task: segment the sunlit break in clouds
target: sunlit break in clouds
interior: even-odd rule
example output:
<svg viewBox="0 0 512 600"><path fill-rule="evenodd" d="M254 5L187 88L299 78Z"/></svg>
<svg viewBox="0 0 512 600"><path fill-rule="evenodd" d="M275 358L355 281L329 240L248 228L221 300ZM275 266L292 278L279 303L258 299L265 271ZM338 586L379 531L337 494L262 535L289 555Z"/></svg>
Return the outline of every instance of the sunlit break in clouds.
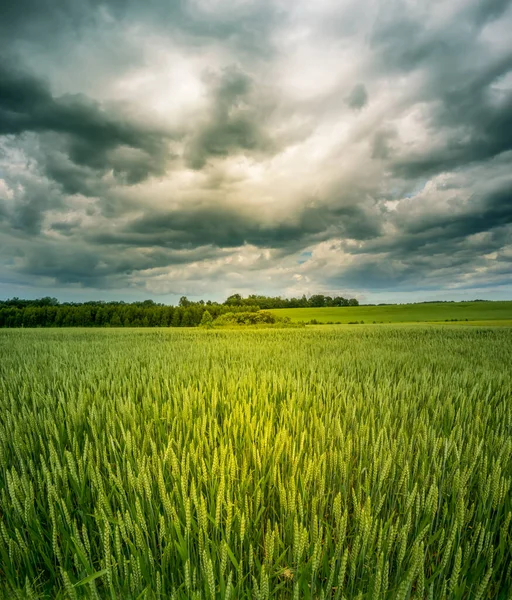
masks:
<svg viewBox="0 0 512 600"><path fill-rule="evenodd" d="M512 297L512 8L510 0L358 1L189 0L111 1L22 0L2 3L0 10L0 297L53 295L63 299L153 299L170 303L183 294L220 300L232 292L295 295L322 293L353 295L366 302Z"/></svg>

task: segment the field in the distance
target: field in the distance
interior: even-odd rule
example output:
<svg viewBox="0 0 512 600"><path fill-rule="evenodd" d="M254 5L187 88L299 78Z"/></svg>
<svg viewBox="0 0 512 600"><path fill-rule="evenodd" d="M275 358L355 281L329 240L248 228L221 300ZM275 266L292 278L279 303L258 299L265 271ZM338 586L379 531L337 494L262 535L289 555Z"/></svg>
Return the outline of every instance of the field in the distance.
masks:
<svg viewBox="0 0 512 600"><path fill-rule="evenodd" d="M89 598L134 600L191 599L484 600L509 599L512 591L512 331L506 328L382 325L378 326L251 330L152 329L50 329L0 330L0 598L70 600Z"/></svg>
<svg viewBox="0 0 512 600"><path fill-rule="evenodd" d="M314 319L320 323L336 322L345 323L356 322L375 323L430 322L461 321L508 321L508 325L512 324L512 301L482 302L404 304L400 305L368 306L320 308L308 308L276 309L272 310L276 315L289 317L293 321L301 321L308 322Z"/></svg>

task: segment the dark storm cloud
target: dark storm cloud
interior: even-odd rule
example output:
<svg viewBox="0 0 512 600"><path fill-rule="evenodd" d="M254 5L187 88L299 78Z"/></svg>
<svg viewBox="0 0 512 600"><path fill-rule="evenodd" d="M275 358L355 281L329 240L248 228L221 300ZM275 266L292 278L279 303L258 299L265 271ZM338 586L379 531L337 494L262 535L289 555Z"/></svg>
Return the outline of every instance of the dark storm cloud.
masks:
<svg viewBox="0 0 512 600"><path fill-rule="evenodd" d="M51 202L46 191L28 190L22 201L19 202L10 216L10 223L13 228L22 230L30 234L35 235L40 232L43 215Z"/></svg>
<svg viewBox="0 0 512 600"><path fill-rule="evenodd" d="M141 2L134 0L85 0L81 1L55 0L49 3L35 0L20 0L16 2L7 2L2 5L0 23L0 46L9 47L22 41L45 44L51 35L56 39L80 34L84 30L101 27L106 24L145 25L157 33L176 36L191 37L199 42L204 39L217 39L239 50L262 55L270 50L269 36L281 17L282 11L270 1L262 0L230 4L222 9L221 5L209 7L207 3L202 4L183 0L148 0ZM265 46L260 42L266 40Z"/></svg>
<svg viewBox="0 0 512 600"><path fill-rule="evenodd" d="M447 20L437 28L433 28L410 9L389 12L388 17L378 22L373 33L372 44L383 65L390 72L421 72L424 80L417 101L428 107L424 123L432 138L439 142L395 160L392 167L396 176L413 179L451 170L475 162L486 160L512 149L512 89L496 90L495 85L512 70L512 51L483 59L489 52L479 37L487 24L499 18L512 4L510 0L470 3L456 18Z"/></svg>
<svg viewBox="0 0 512 600"><path fill-rule="evenodd" d="M481 275L492 275L494 284L508 283L512 274L510 259L502 249L512 241L512 180L502 186L471 197L466 204L454 204L450 214L410 214L405 210L396 214L392 220L397 226L397 233L393 236L374 239L354 252L356 259L343 273L341 277L346 284L358 288L370 280L373 287L385 289L391 285L407 290L419 286L434 288L457 281L459 274L482 271ZM336 281L335 277L330 280L331 286ZM494 253L497 257L488 259Z"/></svg>
<svg viewBox="0 0 512 600"><path fill-rule="evenodd" d="M128 183L134 183L154 174L162 173L165 169L166 139L162 132L152 131L127 120L103 108L96 102L82 95L65 95L55 99L45 84L22 70L7 66L0 61L0 135L19 135L29 132L46 135L47 145L51 153L55 145L62 148L72 164L56 166L50 155L48 167L50 175L68 187L71 179L77 192L82 178L77 176L79 166L102 172L113 170L115 174L126 178Z"/></svg>
<svg viewBox="0 0 512 600"><path fill-rule="evenodd" d="M493 191L473 202L470 200L470 209L459 211L455 206L452 214L440 216L427 216L418 221L410 223L406 222L403 228L404 233L416 236L429 235L434 231L438 240L440 236L449 239L455 239L459 237L464 237L506 225L512 224L512 181L505 188Z"/></svg>
<svg viewBox="0 0 512 600"><path fill-rule="evenodd" d="M39 161L45 173L49 179L58 183L65 194L82 194L86 196L98 196L105 192L105 186L98 177L98 171L89 166L76 164L72 161L66 152L52 147L52 144L47 144L43 154L39 157Z"/></svg>
<svg viewBox="0 0 512 600"><path fill-rule="evenodd" d="M45 212L49 210L63 208L64 202L57 186L51 182L31 177L26 174L21 174L16 180L17 186L15 186L10 200L0 193L0 213L2 222L13 230L32 236L39 234L44 217Z"/></svg>
<svg viewBox="0 0 512 600"><path fill-rule="evenodd" d="M362 248L353 252L381 254L388 253L395 258L406 261L413 255L424 255L428 257L450 256L455 248L471 239L470 249L479 253L488 253L498 249L509 241L504 233L512 227L512 180L509 176L505 181L498 184L491 182L465 200L461 202L460 191L455 189L449 210L442 212L428 209L428 198L422 206L415 202L411 205L405 200L404 205L388 215L388 222L395 226L396 232L391 236L374 237ZM478 244L484 244L477 247L474 236L487 234Z"/></svg>
<svg viewBox="0 0 512 600"><path fill-rule="evenodd" d="M96 244L120 245L143 247L193 248L202 245L209 245L221 248L234 248L247 244L258 247L287 249L291 252L297 251L301 244L321 241L331 236L337 237L349 235L355 239L369 239L378 234L380 224L374 215L367 213L360 207L354 206L330 208L326 205L305 207L283 222L273 221L267 222L242 207L237 208L225 206L210 207L198 204L180 208L164 213L153 212L131 221L120 232L94 232L89 239Z"/></svg>
<svg viewBox="0 0 512 600"><path fill-rule="evenodd" d="M212 82L212 101L209 115L203 124L201 123L192 138L186 151L186 156L188 163L192 168L197 169L203 168L209 157L224 157L239 151L254 152L272 151L273 146L272 142L263 129L261 124L263 117L262 110L252 104L250 95L253 85L251 79L247 74L232 68L224 71L220 77L214 77Z"/></svg>
<svg viewBox="0 0 512 600"><path fill-rule="evenodd" d="M440 104L435 108L431 117L430 128L434 131L445 131L445 139L442 147L436 147L429 151L417 154L396 162L393 169L398 176L413 178L424 176L443 171L454 169L472 162L484 161L512 149L512 91L501 93L499 98L494 98L489 88L491 83L512 69L512 55L501 65L495 79L474 82L467 84L461 82L460 87L444 92L440 97Z"/></svg>
<svg viewBox="0 0 512 600"><path fill-rule="evenodd" d="M17 250L18 261L20 265L19 272L24 275L40 279L49 278L60 284L79 284L85 287L114 288L126 284L128 278L135 273L139 273L149 269L157 269L163 267L185 265L197 261L213 259L223 255L223 251L205 246L192 249L188 251L175 251L167 249L157 248L144 252L124 247L109 249L108 261L100 248L81 244L69 245L66 253L62 253L61 245L55 239L48 243L25 244Z"/></svg>
<svg viewBox="0 0 512 600"><path fill-rule="evenodd" d="M374 236L379 225L372 221L359 210L352 207L330 211L320 207L307 207L293 221L281 223L262 223L254 215L228 208L204 209L199 206L166 213L153 213L131 221L121 232L85 230L77 237L83 225L80 219L52 222L50 229L71 242L63 254L60 240L53 238L50 243L40 240L20 245L19 272L27 276L52 279L61 284L79 284L87 287L110 288L125 284L127 278L149 269L157 269L216 259L246 244L256 247L277 249L280 258L299 251L303 244L321 241L331 236L346 236L348 232L362 239Z"/></svg>
<svg viewBox="0 0 512 600"><path fill-rule="evenodd" d="M445 244L434 243L425 245L422 252L412 250L408 252L401 248L389 253L363 255L339 275L328 279L329 285L334 286L344 285L359 289L369 289L368 282L371 282L371 289L429 290L448 288L469 288L510 284L512 273L512 264L508 255L500 255L499 250L512 234L512 227L491 233L480 245L469 244L464 237L449 241ZM488 253L495 253L497 257L487 258ZM468 276L465 282L460 273Z"/></svg>
<svg viewBox="0 0 512 600"><path fill-rule="evenodd" d="M402 290L439 289L450 287L467 288L509 284L512 273L512 252L503 250L512 238L512 223L500 224L489 230L480 224L476 226L474 216L460 217L464 224L459 227L444 228L440 220L439 227L418 234L408 233L400 233L393 239L372 243L353 255L351 263L338 274L328 278L329 286L344 285L357 289L368 288L384 290L394 288Z"/></svg>
<svg viewBox="0 0 512 600"><path fill-rule="evenodd" d="M478 35L486 25L502 16L512 4L512 0L481 0L474 2L468 2L456 13L441 20L433 27L429 19L430 15L427 7L419 3L407 3L397 0L390 2L380 13L374 25L370 40L372 46L378 53L376 57L389 74L396 70L409 71L423 67L436 69L438 77L443 78L450 72L455 64L464 65L464 72L459 74L461 78L471 65L468 61L468 55L464 53L465 48L470 54L479 49ZM446 83L451 83L447 77Z"/></svg>

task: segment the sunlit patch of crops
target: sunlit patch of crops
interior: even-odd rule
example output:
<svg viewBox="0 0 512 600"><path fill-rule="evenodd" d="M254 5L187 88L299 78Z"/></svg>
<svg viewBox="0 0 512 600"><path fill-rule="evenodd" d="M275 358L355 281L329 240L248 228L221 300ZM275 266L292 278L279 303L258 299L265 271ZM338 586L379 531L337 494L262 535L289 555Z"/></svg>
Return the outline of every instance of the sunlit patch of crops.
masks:
<svg viewBox="0 0 512 600"><path fill-rule="evenodd" d="M315 329L229 331L207 330L13 330L0 332L0 594L7 598L204 598L249 598L466 599L510 598L512 576L512 370L512 331L503 328L387 327L324 328Z"/></svg>

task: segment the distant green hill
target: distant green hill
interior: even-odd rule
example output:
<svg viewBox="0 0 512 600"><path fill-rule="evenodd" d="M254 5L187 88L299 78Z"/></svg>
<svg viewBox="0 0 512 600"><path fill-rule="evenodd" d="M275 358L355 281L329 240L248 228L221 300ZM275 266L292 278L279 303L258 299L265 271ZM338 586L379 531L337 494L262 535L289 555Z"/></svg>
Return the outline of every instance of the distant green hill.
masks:
<svg viewBox="0 0 512 600"><path fill-rule="evenodd" d="M308 322L315 320L320 323L337 322L345 324L364 321L364 323L386 323L472 321L501 321L512 320L512 301L487 302L481 301L473 302L447 303L428 303L376 306L338 307L324 308L309 308L275 309L271 311L279 315L288 317L293 321L301 321Z"/></svg>

